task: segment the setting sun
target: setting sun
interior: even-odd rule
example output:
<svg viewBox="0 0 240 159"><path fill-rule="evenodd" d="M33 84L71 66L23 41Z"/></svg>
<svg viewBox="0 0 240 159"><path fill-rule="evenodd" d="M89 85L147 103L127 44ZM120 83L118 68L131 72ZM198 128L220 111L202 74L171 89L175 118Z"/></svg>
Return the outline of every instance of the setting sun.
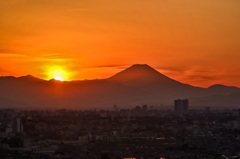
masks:
<svg viewBox="0 0 240 159"><path fill-rule="evenodd" d="M54 79L60 81L64 81L64 80L61 76L57 76L55 77L54 78Z"/></svg>
<svg viewBox="0 0 240 159"><path fill-rule="evenodd" d="M60 81L64 81L69 80L69 75L68 71L67 71L61 67L55 66L51 67L49 70L48 68L47 74L47 78L50 79L54 79Z"/></svg>

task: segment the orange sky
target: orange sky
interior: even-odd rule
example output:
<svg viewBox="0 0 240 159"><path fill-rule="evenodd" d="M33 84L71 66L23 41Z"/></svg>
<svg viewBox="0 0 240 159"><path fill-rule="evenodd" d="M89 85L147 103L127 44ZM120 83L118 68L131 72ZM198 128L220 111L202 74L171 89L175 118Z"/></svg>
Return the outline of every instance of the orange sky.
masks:
<svg viewBox="0 0 240 159"><path fill-rule="evenodd" d="M8 75L19 76L29 74L42 78L49 79L49 70L58 67L69 72L68 80L102 78L106 78L135 63L146 63L155 68L162 73L181 82L204 87L217 83L240 86L240 0L2 0L0 3L0 76L4 76Z"/></svg>

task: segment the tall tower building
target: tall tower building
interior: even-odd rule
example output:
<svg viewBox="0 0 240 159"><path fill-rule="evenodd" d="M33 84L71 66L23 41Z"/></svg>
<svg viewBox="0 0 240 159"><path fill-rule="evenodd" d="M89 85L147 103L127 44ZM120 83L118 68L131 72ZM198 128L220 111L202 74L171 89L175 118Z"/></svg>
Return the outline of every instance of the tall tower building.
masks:
<svg viewBox="0 0 240 159"><path fill-rule="evenodd" d="M188 99L180 100L182 99L176 99L178 100L174 100L174 112L178 114L184 114L188 112L189 103Z"/></svg>

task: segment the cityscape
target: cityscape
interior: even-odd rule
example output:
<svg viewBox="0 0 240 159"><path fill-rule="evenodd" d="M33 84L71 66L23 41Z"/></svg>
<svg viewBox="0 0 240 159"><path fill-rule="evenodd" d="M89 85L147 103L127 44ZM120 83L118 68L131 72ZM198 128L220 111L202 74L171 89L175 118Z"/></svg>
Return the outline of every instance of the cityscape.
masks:
<svg viewBox="0 0 240 159"><path fill-rule="evenodd" d="M240 0L235 0L0 0L0 159L240 159Z"/></svg>
<svg viewBox="0 0 240 159"><path fill-rule="evenodd" d="M240 158L240 109L212 109L208 107L201 109L192 109L187 99L181 100L179 99L174 101L174 107L165 110L158 107L145 105L140 106L136 106L130 109L119 109L116 105L110 110L70 110L64 109L52 111L42 110L22 110L4 109L0 110L0 157L12 159L17 158L21 159L26 158L43 159L81 159L83 158L90 159L182 159L186 158L193 159L203 159L228 158L235 159Z"/></svg>
<svg viewBox="0 0 240 159"><path fill-rule="evenodd" d="M208 88L195 87L183 84L167 77L146 64L136 64L106 79L82 81L73 81L67 82L55 80L44 80L31 76L26 76L17 78L13 77L0 77L1 96L6 98L1 101L0 118L0 157L8 159L122 159L219 159L240 158L240 109L238 105L240 89L237 87L232 87L221 85L215 85ZM72 107L58 109L50 106L63 103L77 105ZM81 101L84 100L90 103L98 101L99 106L89 107L83 107ZM163 104L165 99L167 103L174 96L183 96L191 98L176 98L168 104ZM196 101L203 101L207 99L206 105L194 101L194 99L199 99ZM122 105L114 104L109 107L109 103L113 103L119 100ZM217 101L211 97L221 96L222 100ZM159 104L140 104L144 102L151 103L152 100ZM77 92L83 91L89 95L83 96ZM100 99L110 102L104 106ZM129 106L133 101L138 102L138 105ZM13 94L16 96L14 102L11 100ZM218 106L219 101L226 101L219 104ZM44 106L36 106L36 103ZM225 105L228 100L229 106ZM35 104L29 105L31 101ZM213 104L208 106L207 103ZM169 92L164 94L164 91Z"/></svg>

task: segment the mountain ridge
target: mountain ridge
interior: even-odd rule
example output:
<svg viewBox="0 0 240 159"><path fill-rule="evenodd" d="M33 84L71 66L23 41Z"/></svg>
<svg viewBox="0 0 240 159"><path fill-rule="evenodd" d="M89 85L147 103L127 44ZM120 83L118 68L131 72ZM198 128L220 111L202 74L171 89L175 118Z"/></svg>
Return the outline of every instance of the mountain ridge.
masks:
<svg viewBox="0 0 240 159"><path fill-rule="evenodd" d="M159 72L147 64L134 64L129 67L109 77L101 79L91 79L77 80L61 81L59 82L74 82L91 81L102 80L106 80L114 82L113 78L117 75L133 67L144 66L145 68L145 66L151 69L162 76L164 76L164 77L172 80L182 84L191 86L195 87L204 88L209 89L207 88L222 87L229 87L236 88L240 89L240 87L230 85L218 84L214 84L207 87L195 86L190 84L184 83L181 82L173 79ZM11 76L0 76L0 79L36 79L44 81L58 81L53 78L49 80L47 80L34 76L30 74L26 74L28 75L18 76L19 77Z"/></svg>
<svg viewBox="0 0 240 159"><path fill-rule="evenodd" d="M4 102L0 103L0 107L10 107L49 108L72 108L76 109L93 108L91 107L99 108L110 107L115 104L125 107L144 104L172 105L174 99L183 98L193 99L192 103L195 105L206 105L210 103L217 105L225 104L234 105L240 105L240 101L238 98L238 94L240 94L240 89L237 87L220 85L218 84L205 88L192 86L188 84L181 83L162 74L148 65L144 64L135 64L120 72L106 79L90 80L80 80L63 82L54 80L45 80L29 75L18 77L5 76L0 78L0 99L4 99ZM216 98L221 96L221 100ZM223 102L225 98L227 102Z"/></svg>
<svg viewBox="0 0 240 159"><path fill-rule="evenodd" d="M109 81L114 82L123 83L127 85L131 85L135 86L139 85L143 85L155 82L157 81L166 82L166 81L174 83L181 83L168 77L159 72L148 65L146 64L134 64L126 69L108 78Z"/></svg>

